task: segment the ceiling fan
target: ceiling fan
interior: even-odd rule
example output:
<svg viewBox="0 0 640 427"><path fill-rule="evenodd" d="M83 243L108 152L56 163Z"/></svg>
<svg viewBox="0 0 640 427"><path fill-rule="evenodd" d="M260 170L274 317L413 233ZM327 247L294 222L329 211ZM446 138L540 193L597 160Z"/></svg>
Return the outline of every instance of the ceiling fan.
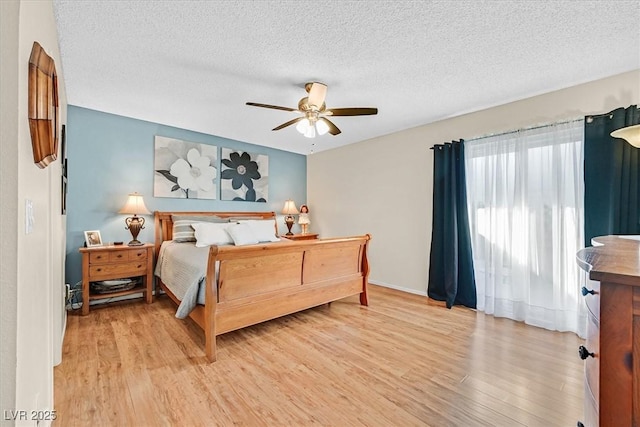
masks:
<svg viewBox="0 0 640 427"><path fill-rule="evenodd" d="M317 82L305 83L305 89L309 95L300 100L297 109L293 108L251 102L247 102L246 105L272 109L302 113L302 116L296 118L282 124L274 128L273 132L297 123L296 129L306 137L312 138L318 135L323 135L327 132L334 136L341 133L340 129L328 119L328 117L347 116L376 115L378 111L377 108L334 108L326 109L325 100L327 89L327 85Z"/></svg>

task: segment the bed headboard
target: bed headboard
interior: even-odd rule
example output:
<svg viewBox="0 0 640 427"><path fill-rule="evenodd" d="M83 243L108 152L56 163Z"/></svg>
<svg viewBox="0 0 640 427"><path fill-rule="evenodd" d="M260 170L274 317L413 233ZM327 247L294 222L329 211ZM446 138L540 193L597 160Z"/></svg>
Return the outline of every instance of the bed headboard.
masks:
<svg viewBox="0 0 640 427"><path fill-rule="evenodd" d="M260 219L273 219L275 222L276 216L275 212L204 212L182 211L163 212L155 211L154 214L155 236L155 250L156 260L159 253L161 245L163 241L172 239L173 224L172 215L191 216L213 216L221 218L237 218ZM276 225L276 233L277 231L277 223Z"/></svg>

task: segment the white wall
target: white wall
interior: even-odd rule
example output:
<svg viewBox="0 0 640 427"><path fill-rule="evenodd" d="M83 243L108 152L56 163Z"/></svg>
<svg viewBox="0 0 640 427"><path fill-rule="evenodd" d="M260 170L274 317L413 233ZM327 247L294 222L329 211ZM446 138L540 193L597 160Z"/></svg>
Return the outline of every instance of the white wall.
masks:
<svg viewBox="0 0 640 427"><path fill-rule="evenodd" d="M435 144L513 130L606 112L616 108L640 103L640 70L608 78L465 115L308 156L308 170L307 192L312 221L311 230L325 237L370 233L373 237L370 246L370 282L426 295L432 222L433 154L429 148Z"/></svg>
<svg viewBox="0 0 640 427"><path fill-rule="evenodd" d="M60 162L56 161L43 170L34 165L28 120L28 63L33 42L38 41L49 55L53 57L57 65L61 124L66 122L66 98L60 60L52 1L2 0L1 28L2 48L2 136L0 176L2 180L0 208L3 234L0 240L2 252L2 350L1 354L2 382L2 425L13 423L4 419L5 411L53 409L53 366L60 360L60 333L62 314L64 237L65 219L60 213ZM35 217L33 232L27 235L25 231L25 203L27 199L33 202ZM36 425L32 420L16 424Z"/></svg>
<svg viewBox="0 0 640 427"><path fill-rule="evenodd" d="M0 154L0 188L4 189L0 193L0 229L4 230L0 243L0 301L3 307L0 312L0 411L15 408L16 361L17 287L17 231L17 220L16 216L17 210L18 189L17 182L18 169L16 160L18 148L16 142L18 138L18 90L17 86L18 76L18 27L19 5L17 1L0 1L0 51L2 55L0 63Z"/></svg>

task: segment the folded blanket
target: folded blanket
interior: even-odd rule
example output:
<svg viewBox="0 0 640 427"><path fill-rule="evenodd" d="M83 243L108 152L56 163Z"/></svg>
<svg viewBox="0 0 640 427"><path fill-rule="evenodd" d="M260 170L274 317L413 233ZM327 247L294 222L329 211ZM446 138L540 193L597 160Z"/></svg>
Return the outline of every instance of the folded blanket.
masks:
<svg viewBox="0 0 640 427"><path fill-rule="evenodd" d="M209 251L209 247L196 247L194 242L179 243L172 241L166 241L162 243L156 267L155 273L167 287L181 302L176 313L177 318L186 318L197 304L204 304L205 288L204 284Z"/></svg>

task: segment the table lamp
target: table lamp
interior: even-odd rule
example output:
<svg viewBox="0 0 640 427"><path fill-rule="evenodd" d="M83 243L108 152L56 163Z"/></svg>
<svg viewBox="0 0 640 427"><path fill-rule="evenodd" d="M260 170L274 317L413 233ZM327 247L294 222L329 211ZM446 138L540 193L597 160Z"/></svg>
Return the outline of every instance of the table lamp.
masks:
<svg viewBox="0 0 640 427"><path fill-rule="evenodd" d="M299 213L296 206L295 202L290 199L285 201L285 205L281 213L287 215L285 218L285 223L288 229L287 235L293 235L291 229L294 223L294 219L292 215Z"/></svg>
<svg viewBox="0 0 640 427"><path fill-rule="evenodd" d="M126 228L131 232L133 240L128 243L129 246L138 246L144 244L137 239L140 230L144 228L145 218L136 216L139 214L150 214L144 203L142 195L141 195L136 192L129 194L126 205L118 212L122 214L131 214L134 216L125 218Z"/></svg>

